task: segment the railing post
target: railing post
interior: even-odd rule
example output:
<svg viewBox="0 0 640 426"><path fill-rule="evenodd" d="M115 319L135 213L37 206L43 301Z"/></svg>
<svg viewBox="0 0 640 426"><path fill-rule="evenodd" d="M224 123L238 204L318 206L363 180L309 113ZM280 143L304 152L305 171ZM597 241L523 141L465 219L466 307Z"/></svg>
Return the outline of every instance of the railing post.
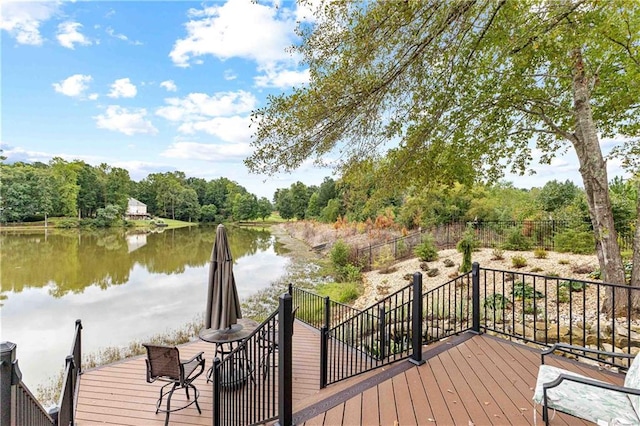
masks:
<svg viewBox="0 0 640 426"><path fill-rule="evenodd" d="M13 381L14 371L14 367L16 356L16 344L11 342L2 342L0 345L0 408L0 426L12 426L15 422L14 404L12 403L14 385Z"/></svg>
<svg viewBox="0 0 640 426"><path fill-rule="evenodd" d="M330 298L331 297L327 296L324 299L324 326L325 326L328 331L330 327L331 310L330 305Z"/></svg>
<svg viewBox="0 0 640 426"><path fill-rule="evenodd" d="M419 366L425 362L422 358L422 335L423 313L422 277L420 272L413 273L413 290L412 313L412 338L413 354L409 361Z"/></svg>
<svg viewBox="0 0 640 426"><path fill-rule="evenodd" d="M76 331L77 339L74 344L75 351L73 352L75 365L77 370L77 374L81 374L82 372L81 364L82 360L82 349L81 351L82 331L83 327L80 319L77 319L75 323L76 325Z"/></svg>
<svg viewBox="0 0 640 426"><path fill-rule="evenodd" d="M384 306L379 308L379 349L379 359L382 360L385 358L386 354L385 347L386 349L386 314Z"/></svg>
<svg viewBox="0 0 640 426"><path fill-rule="evenodd" d="M475 261L472 265L472 299L473 303L472 318L472 327L473 331L479 333L480 331L480 278L479 263Z"/></svg>
<svg viewBox="0 0 640 426"><path fill-rule="evenodd" d="M292 297L288 294L283 294L279 300L279 307L278 318L279 324L278 328L279 354L279 383L278 392L279 422L280 426L288 426L292 425L293 416L292 415L292 336L293 332L292 309Z"/></svg>
<svg viewBox="0 0 640 426"><path fill-rule="evenodd" d="M322 389L327 386L328 368L328 328L325 324L321 328L320 356L320 388Z"/></svg>
<svg viewBox="0 0 640 426"><path fill-rule="evenodd" d="M294 284L290 283L288 285L288 294L292 296L293 296L293 285Z"/></svg>
<svg viewBox="0 0 640 426"><path fill-rule="evenodd" d="M220 426L221 422L220 403L220 383L221 379L220 374L220 365L221 361L219 357L216 356L213 362L213 422L213 426Z"/></svg>

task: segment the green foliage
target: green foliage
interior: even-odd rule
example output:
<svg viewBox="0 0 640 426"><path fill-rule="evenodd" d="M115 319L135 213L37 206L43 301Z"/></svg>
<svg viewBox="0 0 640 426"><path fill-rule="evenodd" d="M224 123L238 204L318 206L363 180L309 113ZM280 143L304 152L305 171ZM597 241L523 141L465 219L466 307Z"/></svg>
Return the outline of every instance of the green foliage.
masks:
<svg viewBox="0 0 640 426"><path fill-rule="evenodd" d="M524 282L519 282L513 284L512 294L516 300L531 299L536 298L543 298L544 294L538 290L534 290L533 286Z"/></svg>
<svg viewBox="0 0 640 426"><path fill-rule="evenodd" d="M331 300L346 304L349 304L356 300L361 294L361 286L356 282L350 281L352 282L332 283L327 283L319 284L315 289L317 293L323 296L328 296Z"/></svg>
<svg viewBox="0 0 640 426"><path fill-rule="evenodd" d="M483 302L483 307L493 310L499 310L506 309L509 305L509 300L503 295L499 293L495 293L486 297Z"/></svg>
<svg viewBox="0 0 640 426"><path fill-rule="evenodd" d="M558 182L557 180L553 180L546 183L537 196L538 202L543 210L547 212L555 212L571 204L581 191L574 183L567 179L564 183Z"/></svg>
<svg viewBox="0 0 640 426"><path fill-rule="evenodd" d="M120 220L120 212L118 206L112 205L108 205L104 208L98 208L96 218L94 222L95 226L100 227L110 227L116 225Z"/></svg>
<svg viewBox="0 0 640 426"><path fill-rule="evenodd" d="M527 266L527 260L523 256L517 255L512 257L512 266L516 268L522 268L526 266Z"/></svg>
<svg viewBox="0 0 640 426"><path fill-rule="evenodd" d="M628 260L623 262L624 271L625 275L625 279L627 283L630 283L633 264L631 260ZM597 268L597 269L589 274L588 277L594 279L600 280L601 278L601 272L600 268Z"/></svg>
<svg viewBox="0 0 640 426"><path fill-rule="evenodd" d="M328 203L322 210L320 216L320 220L326 223L332 223L336 221L340 215L341 209L340 201L336 199L332 199L328 201Z"/></svg>
<svg viewBox="0 0 640 426"><path fill-rule="evenodd" d="M332 264L335 269L343 268L348 264L350 256L350 247L342 240L337 240L333 245L330 252L330 257Z"/></svg>
<svg viewBox="0 0 640 426"><path fill-rule="evenodd" d="M61 228L69 229L71 228L75 228L79 227L80 222L79 219L75 218L60 218L62 219L57 219L55 222L55 226Z"/></svg>
<svg viewBox="0 0 640 426"><path fill-rule="evenodd" d="M506 250L521 251L526 251L530 250L533 245L531 239L522 234L522 229L517 227L511 229L508 231L505 243L503 243L502 248Z"/></svg>
<svg viewBox="0 0 640 426"><path fill-rule="evenodd" d="M472 229L467 229L463 235L461 240L458 242L456 247L459 252L462 252L463 258L460 268L460 272L465 273L469 273L472 269L472 252L475 245L475 236Z"/></svg>
<svg viewBox="0 0 640 426"><path fill-rule="evenodd" d="M492 260L503 260L504 258L504 252L502 249L498 248L494 248L492 251Z"/></svg>
<svg viewBox="0 0 640 426"><path fill-rule="evenodd" d="M549 256L548 255L547 251L543 248L537 248L535 249L534 250L534 257L537 259L545 259Z"/></svg>
<svg viewBox="0 0 640 426"><path fill-rule="evenodd" d="M595 252L595 242L593 233L585 231L581 231L569 228L555 235L554 242L555 250L562 253L565 252L569 252L577 254L591 254Z"/></svg>
<svg viewBox="0 0 640 426"><path fill-rule="evenodd" d="M422 261L435 261L438 257L438 251L435 245L433 237L429 234L425 234L422 238L422 242L413 248L414 254Z"/></svg>
<svg viewBox="0 0 640 426"><path fill-rule="evenodd" d="M395 260L394 256L389 245L384 245L380 250L373 262L373 267L380 270L379 273L387 273L391 272L391 267Z"/></svg>
<svg viewBox="0 0 640 426"><path fill-rule="evenodd" d="M558 284L560 288L564 288L571 291L572 292L579 292L583 291L586 287L586 283L578 281L572 281L574 280L569 281L563 280L565 281L562 281Z"/></svg>
<svg viewBox="0 0 640 426"><path fill-rule="evenodd" d="M206 204L208 205L203 205L201 208L200 217L201 221L206 223L208 222L212 223L216 221L217 209L215 205L213 204Z"/></svg>

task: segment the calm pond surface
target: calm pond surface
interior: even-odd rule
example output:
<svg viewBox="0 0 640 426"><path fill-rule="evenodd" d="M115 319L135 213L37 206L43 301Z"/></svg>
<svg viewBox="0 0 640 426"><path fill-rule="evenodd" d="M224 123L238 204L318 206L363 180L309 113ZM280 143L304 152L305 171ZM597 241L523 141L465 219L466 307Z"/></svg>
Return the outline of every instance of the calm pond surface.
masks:
<svg viewBox="0 0 640 426"><path fill-rule="evenodd" d="M215 227L190 227L166 230L156 233L135 233L141 231L91 231L61 230L33 232L3 232L0 236L0 296L1 340L17 343L17 354L24 381L33 392L61 370L71 347L76 319L82 319L82 352L88 354L109 346L126 346L132 341L141 341L152 336L180 328L194 319L202 317L206 308L209 260L215 237ZM234 227L227 230L234 260L234 273L241 300L265 288L284 274L289 260L283 255L270 231Z"/></svg>

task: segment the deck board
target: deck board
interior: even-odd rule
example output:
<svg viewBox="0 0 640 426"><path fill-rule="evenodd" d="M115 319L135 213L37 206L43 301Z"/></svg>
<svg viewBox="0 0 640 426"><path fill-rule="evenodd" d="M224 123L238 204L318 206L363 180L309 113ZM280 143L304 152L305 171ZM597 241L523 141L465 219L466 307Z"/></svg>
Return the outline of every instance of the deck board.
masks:
<svg viewBox="0 0 640 426"><path fill-rule="evenodd" d="M540 362L539 350L488 335L465 335L424 347L425 363L419 366L403 361L348 379L319 390L319 333L296 321L293 348L293 383L294 417L300 425L400 425L532 425L534 421L533 391ZM146 383L144 356L83 372L81 376L76 417L78 425L110 424L115 425L163 425L164 413L154 414L159 385ZM212 388L201 375L196 384L201 393L199 401L203 413L199 415L194 405L171 415L171 425L210 425L212 421ZM557 356L550 356L547 363L621 385L625 377ZM212 357L212 345L202 342L195 342L179 347L185 358L204 350L208 365ZM552 421L553 426L589 424L559 412ZM538 407L538 420L541 424L541 411ZM176 397L184 399L183 393L176 393Z"/></svg>

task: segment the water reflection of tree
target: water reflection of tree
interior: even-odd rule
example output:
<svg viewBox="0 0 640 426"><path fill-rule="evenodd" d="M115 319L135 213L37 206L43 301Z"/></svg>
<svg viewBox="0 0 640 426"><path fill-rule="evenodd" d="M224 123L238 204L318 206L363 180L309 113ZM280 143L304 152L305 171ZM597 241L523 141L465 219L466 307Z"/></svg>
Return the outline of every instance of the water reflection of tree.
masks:
<svg viewBox="0 0 640 426"><path fill-rule="evenodd" d="M49 291L52 296L59 297L69 293L82 293L86 287L95 285L103 289L128 282L133 268L138 264L151 273L166 274L181 274L189 267L201 267L208 264L215 237L215 227L192 227L166 230L162 233L148 234L146 244L129 253L125 230L78 231L66 230L44 233L16 233L0 235L1 252L0 285L1 292L22 292L25 288L50 286ZM232 254L235 261L245 256L268 250L275 242L268 230L261 230L230 227L228 231Z"/></svg>

